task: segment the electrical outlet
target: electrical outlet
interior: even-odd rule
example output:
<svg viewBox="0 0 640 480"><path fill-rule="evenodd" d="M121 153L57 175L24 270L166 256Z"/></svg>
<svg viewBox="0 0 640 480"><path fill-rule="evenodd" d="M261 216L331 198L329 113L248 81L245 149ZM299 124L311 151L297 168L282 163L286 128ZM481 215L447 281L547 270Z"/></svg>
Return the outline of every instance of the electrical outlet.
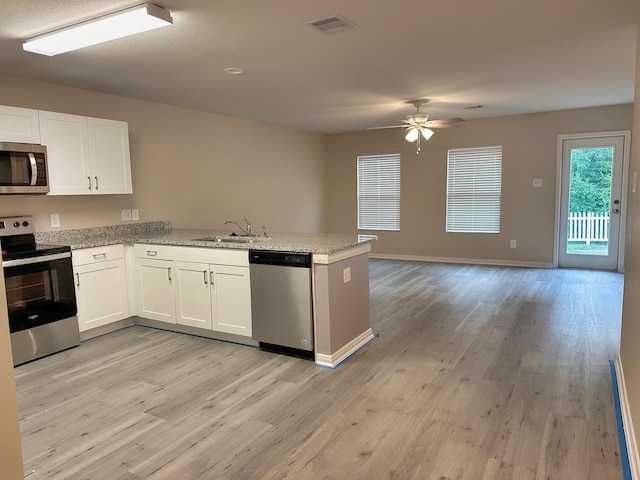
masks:
<svg viewBox="0 0 640 480"><path fill-rule="evenodd" d="M131 219L135 221L138 221L139 219L139 210L137 209L132 209L131 212Z"/></svg>
<svg viewBox="0 0 640 480"><path fill-rule="evenodd" d="M344 283L351 281L351 271L350 267L346 267L348 268L343 269L343 279Z"/></svg>
<svg viewBox="0 0 640 480"><path fill-rule="evenodd" d="M55 213L57 214L50 214L50 223L52 228L59 228L60 226L60 219L59 214Z"/></svg>
<svg viewBox="0 0 640 480"><path fill-rule="evenodd" d="M132 218L132 210L130 209L122 209L121 212L121 220L126 221L131 220Z"/></svg>
<svg viewBox="0 0 640 480"><path fill-rule="evenodd" d="M515 240L511 240L510 243L510 248L516 248L517 246L517 241Z"/></svg>
<svg viewBox="0 0 640 480"><path fill-rule="evenodd" d="M542 178L534 178L533 181L533 187L536 188L541 188L543 184Z"/></svg>

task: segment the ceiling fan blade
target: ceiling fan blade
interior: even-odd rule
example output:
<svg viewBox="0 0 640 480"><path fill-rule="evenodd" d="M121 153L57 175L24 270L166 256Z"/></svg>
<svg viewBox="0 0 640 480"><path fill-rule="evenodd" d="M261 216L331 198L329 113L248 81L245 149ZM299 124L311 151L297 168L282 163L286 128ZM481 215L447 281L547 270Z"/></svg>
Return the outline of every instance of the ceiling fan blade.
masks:
<svg viewBox="0 0 640 480"><path fill-rule="evenodd" d="M368 127L367 130L385 129L396 128L405 128L409 126L410 125L391 125L393 126L388 126L372 127Z"/></svg>
<svg viewBox="0 0 640 480"><path fill-rule="evenodd" d="M426 124L427 127L432 128L451 128L459 126L465 120L461 118L457 117L456 118L428 121Z"/></svg>

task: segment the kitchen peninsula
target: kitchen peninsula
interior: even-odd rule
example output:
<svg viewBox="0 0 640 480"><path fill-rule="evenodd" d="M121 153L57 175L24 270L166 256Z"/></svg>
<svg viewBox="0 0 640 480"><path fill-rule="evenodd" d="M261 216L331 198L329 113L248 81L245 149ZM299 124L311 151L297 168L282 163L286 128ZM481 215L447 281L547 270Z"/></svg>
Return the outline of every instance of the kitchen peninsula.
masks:
<svg viewBox="0 0 640 480"><path fill-rule="evenodd" d="M179 264L178 260L214 264L221 263L248 270L248 251L252 249L307 253L312 255L312 293L315 361L317 365L334 367L373 338L369 317L369 286L368 255L372 238L362 238L357 235L325 234L270 233L268 237L230 237L230 232L198 229L172 229L170 222L148 222L135 224L36 233L37 243L57 243L71 246L74 258L74 271L77 279L77 293L82 294L80 285L83 268L95 268L112 260L114 269L119 266L119 277L125 286L119 287L129 306L124 320L98 323L101 328L90 328L84 332L83 339L134 323L253 345L258 344L239 329L198 328L199 324L172 320L169 312L166 319L157 316L156 309L144 309L140 300L149 289L140 287L140 268L155 264L162 269L162 280L175 281L171 276L172 269ZM173 295L166 292L156 297L170 312L173 307ZM78 305L80 322L83 316L83 303L79 298ZM99 295L118 295L104 287ZM245 299L244 303L251 303L245 294ZM143 254L153 258L142 259ZM101 314L96 317L107 318Z"/></svg>

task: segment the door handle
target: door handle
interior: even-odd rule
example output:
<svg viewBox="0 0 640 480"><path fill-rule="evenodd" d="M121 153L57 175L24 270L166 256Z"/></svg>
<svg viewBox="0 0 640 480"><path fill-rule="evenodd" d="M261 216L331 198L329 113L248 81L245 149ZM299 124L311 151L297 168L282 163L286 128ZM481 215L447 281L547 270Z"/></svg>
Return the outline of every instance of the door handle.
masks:
<svg viewBox="0 0 640 480"><path fill-rule="evenodd" d="M94 176L96 186L96 190L98 190L99 189L98 178L97 176Z"/></svg>
<svg viewBox="0 0 640 480"><path fill-rule="evenodd" d="M92 190L91 176L90 178L90 176L86 177L88 178L88 189L91 190Z"/></svg>
<svg viewBox="0 0 640 480"><path fill-rule="evenodd" d="M32 153L28 153L29 161L30 161L31 177L30 185L35 186L37 182L38 178L37 165L35 157L36 156Z"/></svg>
<svg viewBox="0 0 640 480"><path fill-rule="evenodd" d="M167 269L168 273L168 281L170 282L172 281L171 268L172 267L168 267Z"/></svg>
<svg viewBox="0 0 640 480"><path fill-rule="evenodd" d="M214 275L213 271L208 272L210 273L210 282L212 288L214 285Z"/></svg>
<svg viewBox="0 0 640 480"><path fill-rule="evenodd" d="M619 214L620 212L620 210L618 208L614 208L616 209L613 209L613 213L615 214Z"/></svg>
<svg viewBox="0 0 640 480"><path fill-rule="evenodd" d="M207 270L203 271L204 277L204 284L207 285L208 285L207 275L207 271L205 271Z"/></svg>
<svg viewBox="0 0 640 480"><path fill-rule="evenodd" d="M76 286L78 287L80 286L79 273L76 272L76 276L77 280Z"/></svg>

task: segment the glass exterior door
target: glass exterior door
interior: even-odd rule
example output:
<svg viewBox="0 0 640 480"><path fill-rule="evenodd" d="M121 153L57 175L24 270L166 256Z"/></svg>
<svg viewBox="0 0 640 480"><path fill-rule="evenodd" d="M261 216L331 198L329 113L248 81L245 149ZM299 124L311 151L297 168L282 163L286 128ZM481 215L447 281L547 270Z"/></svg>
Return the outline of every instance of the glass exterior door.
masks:
<svg viewBox="0 0 640 480"><path fill-rule="evenodd" d="M560 211L560 237L559 266L567 267L617 270L621 219L622 172L625 138L621 136L575 139L563 141L561 212Z"/></svg>

